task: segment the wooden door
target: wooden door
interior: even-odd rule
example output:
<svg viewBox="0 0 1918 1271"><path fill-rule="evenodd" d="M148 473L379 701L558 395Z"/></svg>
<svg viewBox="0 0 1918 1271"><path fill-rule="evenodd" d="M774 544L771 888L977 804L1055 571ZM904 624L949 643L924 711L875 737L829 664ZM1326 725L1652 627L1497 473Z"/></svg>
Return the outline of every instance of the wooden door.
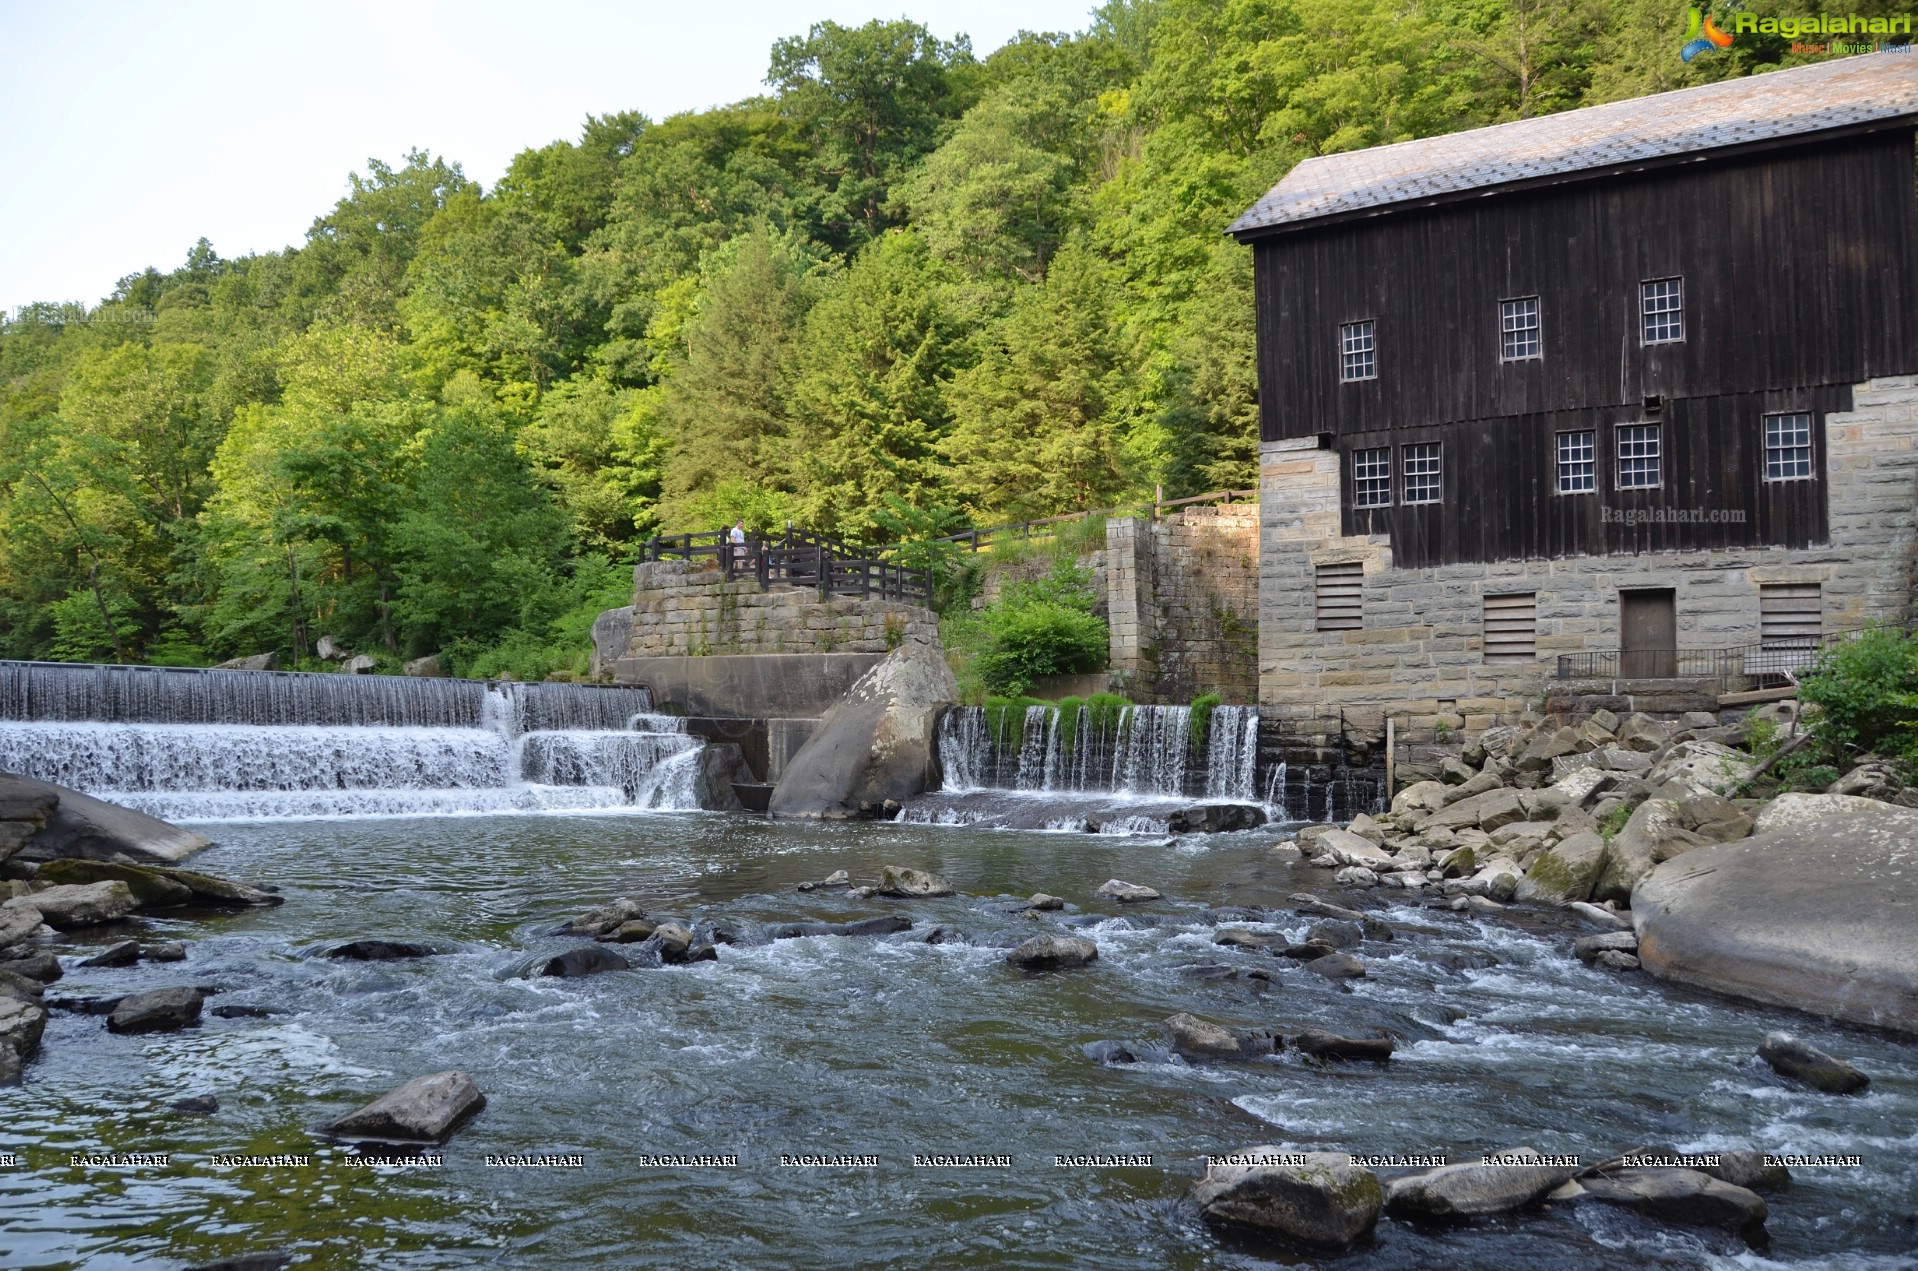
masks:
<svg viewBox="0 0 1918 1271"><path fill-rule="evenodd" d="M1620 590L1620 677L1631 679L1669 679L1677 676L1675 591L1671 589Z"/></svg>

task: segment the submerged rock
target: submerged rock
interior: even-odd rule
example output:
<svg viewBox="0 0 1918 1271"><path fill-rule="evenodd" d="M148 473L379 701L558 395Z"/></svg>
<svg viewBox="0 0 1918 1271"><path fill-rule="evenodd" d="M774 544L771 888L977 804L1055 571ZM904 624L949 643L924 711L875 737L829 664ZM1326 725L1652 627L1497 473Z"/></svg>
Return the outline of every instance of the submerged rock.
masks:
<svg viewBox="0 0 1918 1271"><path fill-rule="evenodd" d="M1116 900L1122 903L1141 903L1161 899L1163 894L1153 888L1116 879L1109 880L1097 889L1096 894Z"/></svg>
<svg viewBox="0 0 1918 1271"><path fill-rule="evenodd" d="M1717 1163L1700 1166L1701 1171L1730 1184L1757 1192L1781 1190L1791 1184L1791 1175L1784 1165L1768 1163L1766 1153L1748 1150L1711 1153L1717 1158Z"/></svg>
<svg viewBox="0 0 1918 1271"><path fill-rule="evenodd" d="M1533 1202L1572 1179L1579 1172L1576 1165L1545 1162L1535 1150L1523 1147L1492 1154L1495 1162L1449 1165L1395 1179L1388 1188L1385 1205L1393 1215L1448 1219L1468 1218L1509 1211Z"/></svg>
<svg viewBox="0 0 1918 1271"><path fill-rule="evenodd" d="M1632 1209L1663 1221L1690 1225L1719 1227L1741 1233L1753 1232L1764 1224L1768 1215L1766 1203L1754 1192L1691 1169L1673 1168L1639 1168L1585 1177L1581 1183L1590 1198Z"/></svg>
<svg viewBox="0 0 1918 1271"><path fill-rule="evenodd" d="M1261 1147L1210 1160L1205 1176L1194 1185L1191 1195L1208 1222L1247 1229L1306 1245L1334 1249L1346 1248L1374 1229L1383 1203L1383 1189L1375 1173L1353 1164L1348 1154L1287 1152L1274 1147Z"/></svg>
<svg viewBox="0 0 1918 1271"><path fill-rule="evenodd" d="M1008 964L1027 970L1049 970L1084 966L1098 958L1098 950L1094 941L1082 937L1047 934L1025 940L1006 954Z"/></svg>
<svg viewBox="0 0 1918 1271"><path fill-rule="evenodd" d="M271 1252L238 1255L222 1258L188 1267L185 1271L282 1271L292 1263L293 1254L281 1252Z"/></svg>
<svg viewBox="0 0 1918 1271"><path fill-rule="evenodd" d="M631 970L631 965L625 957L603 946L592 945L568 951L551 958L544 963L538 974L542 977L580 978L605 972Z"/></svg>
<svg viewBox="0 0 1918 1271"><path fill-rule="evenodd" d="M778 940L816 936L874 937L900 933L911 930L913 923L908 919L895 914L841 923L813 922L798 922L772 925L766 928L767 939Z"/></svg>
<svg viewBox="0 0 1918 1271"><path fill-rule="evenodd" d="M1055 911L1064 909L1066 903L1063 898L1045 893L1034 893L1026 903L1028 909L1039 911Z"/></svg>
<svg viewBox="0 0 1918 1271"><path fill-rule="evenodd" d="M796 884L795 891L808 892L824 888L851 887L851 881L848 871L841 869L833 873L823 880L807 881Z"/></svg>
<svg viewBox="0 0 1918 1271"><path fill-rule="evenodd" d="M129 996L120 1000L108 1016L107 1027L113 1033L138 1033L175 1030L196 1022L200 1017L205 994L204 990L191 987L175 987Z"/></svg>
<svg viewBox="0 0 1918 1271"><path fill-rule="evenodd" d="M1358 924L1341 920L1329 920L1315 925L1306 933L1306 943L1327 945L1335 949L1346 949L1358 947L1362 943L1364 936L1363 928Z"/></svg>
<svg viewBox="0 0 1918 1271"><path fill-rule="evenodd" d="M441 1145L463 1124L486 1105L486 1099L468 1073L449 1071L416 1077L352 1113L315 1127L316 1134L353 1142L374 1142L398 1145Z"/></svg>
<svg viewBox="0 0 1918 1271"><path fill-rule="evenodd" d="M1853 1066L1787 1033L1774 1032L1767 1035L1758 1048L1758 1055L1778 1073L1828 1093L1847 1094L1865 1090L1870 1085L1870 1078Z"/></svg>
<svg viewBox="0 0 1918 1271"><path fill-rule="evenodd" d="M1289 1040L1293 1049L1318 1058L1385 1061L1395 1052L1395 1042L1390 1037L1368 1038L1352 1038L1317 1030L1309 1030Z"/></svg>
<svg viewBox="0 0 1918 1271"><path fill-rule="evenodd" d="M439 951L430 945L421 943L375 939L367 939L347 942L328 949L324 956L333 959L367 961L387 961L423 958L436 955Z"/></svg>
<svg viewBox="0 0 1918 1271"><path fill-rule="evenodd" d="M194 892L186 885L168 878L157 869L120 863L73 859L47 861L38 872L35 880L55 884L83 885L106 881L125 882L140 908L158 908L184 905L193 899Z"/></svg>
<svg viewBox="0 0 1918 1271"><path fill-rule="evenodd" d="M208 1115L218 1112L220 1105L217 1097L210 1095L202 1095L178 1099L169 1104L171 1110L191 1114Z"/></svg>

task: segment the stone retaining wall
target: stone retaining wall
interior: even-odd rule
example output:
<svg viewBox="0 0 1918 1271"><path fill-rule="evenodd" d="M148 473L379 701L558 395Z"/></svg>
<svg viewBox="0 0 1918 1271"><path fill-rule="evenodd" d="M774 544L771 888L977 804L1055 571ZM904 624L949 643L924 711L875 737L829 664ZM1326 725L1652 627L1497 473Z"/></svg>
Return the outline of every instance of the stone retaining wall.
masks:
<svg viewBox="0 0 1918 1271"><path fill-rule="evenodd" d="M1681 648L1716 649L1760 642L1759 586L1777 583L1819 583L1825 632L1905 619L1910 613L1914 552L1918 550L1918 381L1908 376L1879 379L1856 387L1852 412L1827 416L1825 432L1830 544L1806 549L1763 547L1396 568L1385 536L1341 536L1339 455L1306 439L1261 444L1259 694L1262 713L1300 739L1355 731L1376 738L1388 714L1396 719L1401 744L1520 722L1542 710L1558 654L1617 650L1619 592L1631 588L1675 589ZM1525 592L1536 593L1536 662L1487 664L1483 641L1484 596ZM1318 631L1314 587L1318 565L1354 562L1362 565L1362 628Z"/></svg>
<svg viewBox="0 0 1918 1271"><path fill-rule="evenodd" d="M1155 521L1118 517L1108 520L1106 562L1109 620L1112 626L1110 661L1113 689L1141 702L1180 704L1208 692L1219 692L1227 703L1252 703L1258 695L1259 507L1253 503L1190 507Z"/></svg>
<svg viewBox="0 0 1918 1271"><path fill-rule="evenodd" d="M915 636L937 640L937 619L929 609L904 603L836 597L822 600L814 590L778 586L763 592L751 577L728 581L715 562L644 562L634 568L635 594L627 658L738 654L841 653L884 653Z"/></svg>

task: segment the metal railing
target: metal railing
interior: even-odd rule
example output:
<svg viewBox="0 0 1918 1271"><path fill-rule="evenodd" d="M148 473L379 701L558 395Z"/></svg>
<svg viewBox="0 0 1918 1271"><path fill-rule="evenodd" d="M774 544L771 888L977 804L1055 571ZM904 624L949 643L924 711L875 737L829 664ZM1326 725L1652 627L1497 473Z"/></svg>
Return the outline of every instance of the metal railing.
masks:
<svg viewBox="0 0 1918 1271"><path fill-rule="evenodd" d="M1741 646L1713 649L1633 649L1557 655L1556 678L1560 680L1621 680L1648 679L1713 681L1721 693L1796 685L1799 676L1812 669L1824 648L1858 637L1860 630L1848 630L1811 636L1790 637Z"/></svg>
<svg viewBox="0 0 1918 1271"><path fill-rule="evenodd" d="M840 540L789 528L778 538L749 537L742 543L733 543L727 530L654 537L640 546L641 562L713 559L728 580L752 577L764 591L776 584L817 590L822 599L832 595L931 606L932 573L869 557Z"/></svg>

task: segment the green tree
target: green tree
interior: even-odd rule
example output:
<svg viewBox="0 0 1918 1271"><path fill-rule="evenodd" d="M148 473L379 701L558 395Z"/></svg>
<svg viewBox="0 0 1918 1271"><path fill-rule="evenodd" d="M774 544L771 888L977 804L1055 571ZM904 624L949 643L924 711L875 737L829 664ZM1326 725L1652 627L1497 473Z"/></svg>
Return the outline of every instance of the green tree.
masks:
<svg viewBox="0 0 1918 1271"><path fill-rule="evenodd" d="M944 271L917 235L896 230L868 246L808 314L798 351L789 465L796 484L798 516L808 525L857 539L880 537L879 512L893 494L919 507L934 504L945 474L938 443L947 430L946 382L962 362L964 330Z"/></svg>

